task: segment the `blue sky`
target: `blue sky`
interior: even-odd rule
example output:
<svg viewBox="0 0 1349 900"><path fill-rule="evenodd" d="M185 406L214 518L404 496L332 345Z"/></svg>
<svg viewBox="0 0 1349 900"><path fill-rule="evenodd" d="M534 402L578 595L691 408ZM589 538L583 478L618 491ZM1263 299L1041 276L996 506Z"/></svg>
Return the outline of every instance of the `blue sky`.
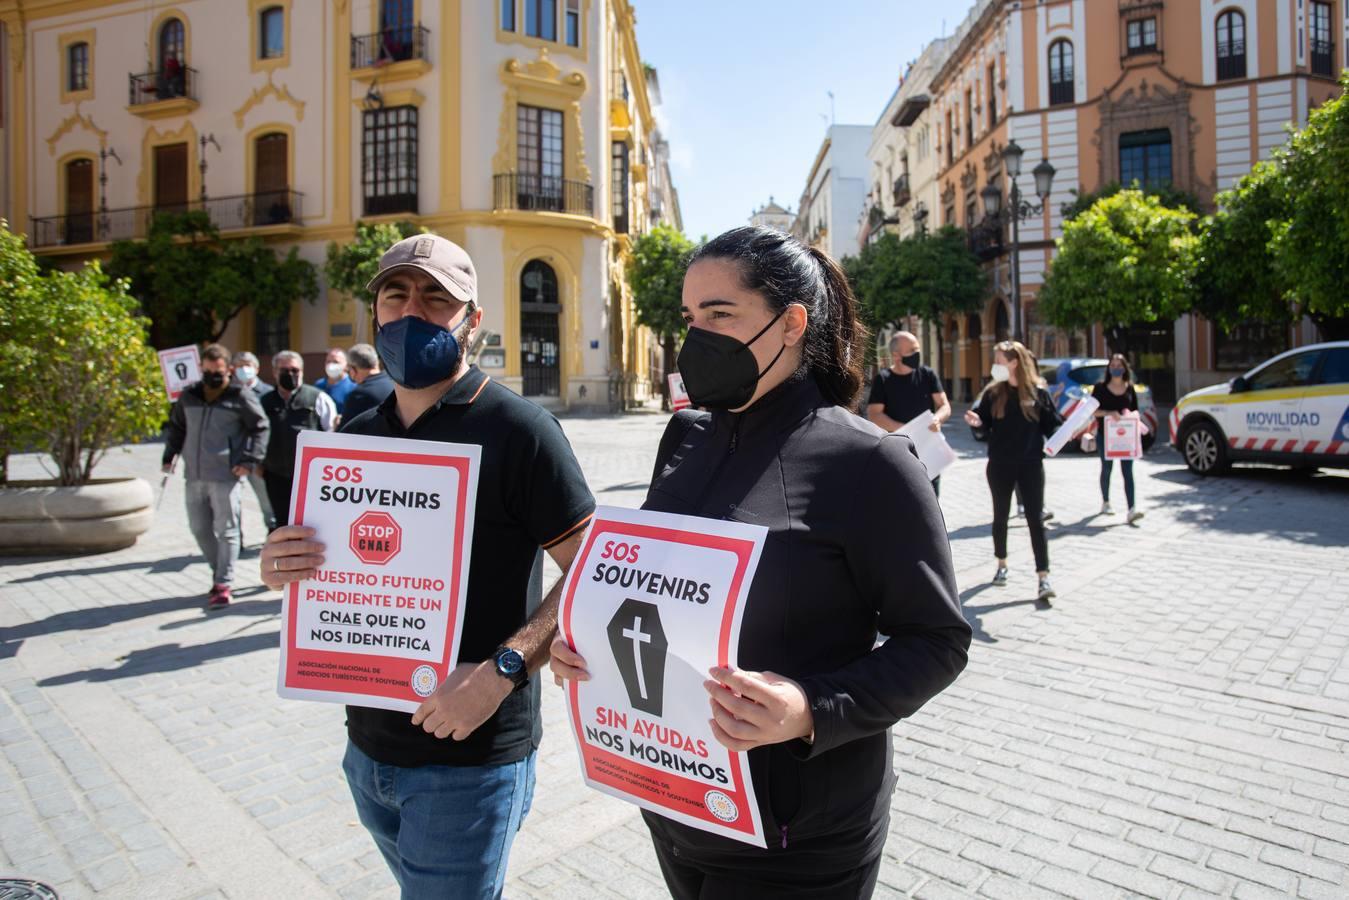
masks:
<svg viewBox="0 0 1349 900"><path fill-rule="evenodd" d="M899 0L634 0L639 45L643 58L658 69L663 102L662 115L671 145L673 178L679 193L686 234L695 239L746 223L751 212L771 196L794 211L831 112L828 91L834 92L834 119L841 124L873 124L883 110L906 63L916 58L927 41L953 29L968 12L968 2Z"/></svg>

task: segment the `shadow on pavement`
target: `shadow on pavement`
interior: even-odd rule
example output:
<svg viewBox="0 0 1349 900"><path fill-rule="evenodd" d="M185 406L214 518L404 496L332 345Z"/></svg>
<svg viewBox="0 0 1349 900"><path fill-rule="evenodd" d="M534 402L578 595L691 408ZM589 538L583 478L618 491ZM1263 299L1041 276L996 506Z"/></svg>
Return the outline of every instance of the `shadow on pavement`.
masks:
<svg viewBox="0 0 1349 900"><path fill-rule="evenodd" d="M1019 606L1031 606L1041 610L1048 609L1048 604L1043 604L1035 599L1014 600L982 606L967 606L966 602L987 590L994 588L991 584L986 583L967 589L960 594L962 610L971 627L973 640L988 644L997 643L998 639L987 632L983 627L982 619L985 614Z"/></svg>
<svg viewBox="0 0 1349 900"><path fill-rule="evenodd" d="M186 646L176 644L165 644L140 650L135 650L118 660L122 664L115 667L93 668L44 679L36 683L41 687L55 686L81 682L105 682L155 673L161 673L192 668L209 661L264 650L276 650L280 636L275 630L262 633L230 638L205 644Z"/></svg>
<svg viewBox="0 0 1349 900"><path fill-rule="evenodd" d="M238 617L263 618L279 617L282 603L280 598L261 600L247 600L239 603L236 598L264 593L269 591L264 585L233 593L237 600L224 609L207 612L196 618L175 620L161 625L159 631L169 631L192 627L208 621Z"/></svg>
<svg viewBox="0 0 1349 900"><path fill-rule="evenodd" d="M39 573L22 578L13 579L11 583L18 584L39 582L55 578L77 576L95 576L121 572L142 571L146 574L182 573L192 563L204 563L202 556L196 555L175 557L151 562L142 561L130 562L94 567L83 567L66 570L56 570ZM71 558L70 557L11 557L6 560L7 564L25 564Z"/></svg>
<svg viewBox="0 0 1349 900"><path fill-rule="evenodd" d="M1168 513L1177 523L1238 535L1276 534L1282 537L1320 546L1336 547L1349 545L1349 520L1336 512L1333 505L1349 498L1349 478L1332 474L1314 474L1282 468L1252 466L1234 468L1222 476L1203 478L1183 468L1156 473L1152 478L1189 490L1175 490L1149 498L1149 502L1160 507L1172 507ZM1256 496L1266 503L1259 514L1254 514L1249 504Z"/></svg>

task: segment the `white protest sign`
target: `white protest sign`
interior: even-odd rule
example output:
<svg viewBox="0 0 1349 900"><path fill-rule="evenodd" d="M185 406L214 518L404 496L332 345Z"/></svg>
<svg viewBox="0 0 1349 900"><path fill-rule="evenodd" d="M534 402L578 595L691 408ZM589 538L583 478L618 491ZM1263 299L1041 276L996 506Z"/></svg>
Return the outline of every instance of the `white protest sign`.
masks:
<svg viewBox="0 0 1349 900"><path fill-rule="evenodd" d="M669 375L668 380L672 411L677 412L692 405L691 400L684 385L683 376L676 372Z"/></svg>
<svg viewBox="0 0 1349 900"><path fill-rule="evenodd" d="M734 522L600 506L568 576L559 613L560 633L586 660L591 680L567 683L570 725L580 752L583 777L588 785L686 825L761 847L767 846L746 755L728 750L715 740L709 722L709 697L703 685L712 666L736 667L742 615L768 529Z"/></svg>
<svg viewBox="0 0 1349 900"><path fill-rule="evenodd" d="M325 701L412 712L434 691L457 661L466 600L480 458L479 446L303 430L298 437L290 522L316 528L316 539L325 544L324 563L313 578L288 585L284 598L278 694L287 698Z"/></svg>
<svg viewBox="0 0 1349 900"><path fill-rule="evenodd" d="M1092 415L1099 406L1099 402L1094 397L1086 396L1080 400L1072 410L1062 426L1058 428L1045 444L1045 453L1050 456L1054 456L1079 432L1091 424Z"/></svg>
<svg viewBox="0 0 1349 900"><path fill-rule="evenodd" d="M1106 459L1119 460L1130 460L1140 458L1142 454L1140 420L1136 417L1131 415L1107 419L1103 424L1104 455Z"/></svg>
<svg viewBox="0 0 1349 900"><path fill-rule="evenodd" d="M944 470L957 461L957 455L947 442L941 433L932 431L930 426L935 418L930 409L899 428L898 433L908 436L913 441L920 460L926 468L930 480L936 479Z"/></svg>
<svg viewBox="0 0 1349 900"><path fill-rule="evenodd" d="M189 385L201 379L199 350L194 344L158 351L158 356L169 400L176 401L181 391Z"/></svg>

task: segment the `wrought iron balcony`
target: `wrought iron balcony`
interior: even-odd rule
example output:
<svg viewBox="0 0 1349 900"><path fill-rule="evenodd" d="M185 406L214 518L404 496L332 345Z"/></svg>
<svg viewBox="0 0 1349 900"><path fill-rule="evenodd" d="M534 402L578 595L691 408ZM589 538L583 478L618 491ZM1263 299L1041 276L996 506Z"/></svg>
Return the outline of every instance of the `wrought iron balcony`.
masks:
<svg viewBox="0 0 1349 900"><path fill-rule="evenodd" d="M133 107L146 105L174 99L198 100L197 91L198 71L191 67L177 66L169 66L156 71L129 75L129 105Z"/></svg>
<svg viewBox="0 0 1349 900"><path fill-rule="evenodd" d="M34 248L64 246L142 238L148 235L155 215L204 210L216 228L223 232L301 222L302 194L298 191L285 190L210 198L183 204L121 208L31 219L30 244Z"/></svg>
<svg viewBox="0 0 1349 900"><path fill-rule="evenodd" d="M1335 77L1334 50L1334 42L1314 39L1311 42L1311 70L1313 74L1329 77Z"/></svg>
<svg viewBox="0 0 1349 900"><path fill-rule="evenodd" d="M968 230L968 241L970 250L982 261L990 260L1002 255L1005 249L1004 245L1003 232L1000 222L986 221Z"/></svg>
<svg viewBox="0 0 1349 900"><path fill-rule="evenodd" d="M1051 106L1070 104L1075 103L1075 90L1074 77L1072 71L1066 71L1060 81L1051 81L1049 88L1049 102Z"/></svg>
<svg viewBox="0 0 1349 900"><path fill-rule="evenodd" d="M545 176L527 173L506 173L493 175L494 210L505 210L546 211L594 217L594 189L592 184L568 180L554 176Z"/></svg>
<svg viewBox="0 0 1349 900"><path fill-rule="evenodd" d="M910 181L910 174L904 173L896 178L893 187L893 196L895 207L901 207L908 203L911 198Z"/></svg>
<svg viewBox="0 0 1349 900"><path fill-rule="evenodd" d="M350 54L350 65L352 69L364 69L412 60L428 61L427 48L429 44L429 30L419 24L386 29L376 33L351 37Z"/></svg>

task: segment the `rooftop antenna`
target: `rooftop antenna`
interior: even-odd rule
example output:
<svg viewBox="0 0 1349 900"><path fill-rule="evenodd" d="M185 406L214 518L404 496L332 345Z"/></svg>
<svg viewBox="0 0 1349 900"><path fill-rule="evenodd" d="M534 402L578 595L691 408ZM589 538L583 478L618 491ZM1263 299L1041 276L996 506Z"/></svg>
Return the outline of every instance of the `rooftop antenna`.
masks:
<svg viewBox="0 0 1349 900"><path fill-rule="evenodd" d="M827 91L827 94L830 100L830 115L829 119L831 127L835 122L835 99L833 91Z"/></svg>

